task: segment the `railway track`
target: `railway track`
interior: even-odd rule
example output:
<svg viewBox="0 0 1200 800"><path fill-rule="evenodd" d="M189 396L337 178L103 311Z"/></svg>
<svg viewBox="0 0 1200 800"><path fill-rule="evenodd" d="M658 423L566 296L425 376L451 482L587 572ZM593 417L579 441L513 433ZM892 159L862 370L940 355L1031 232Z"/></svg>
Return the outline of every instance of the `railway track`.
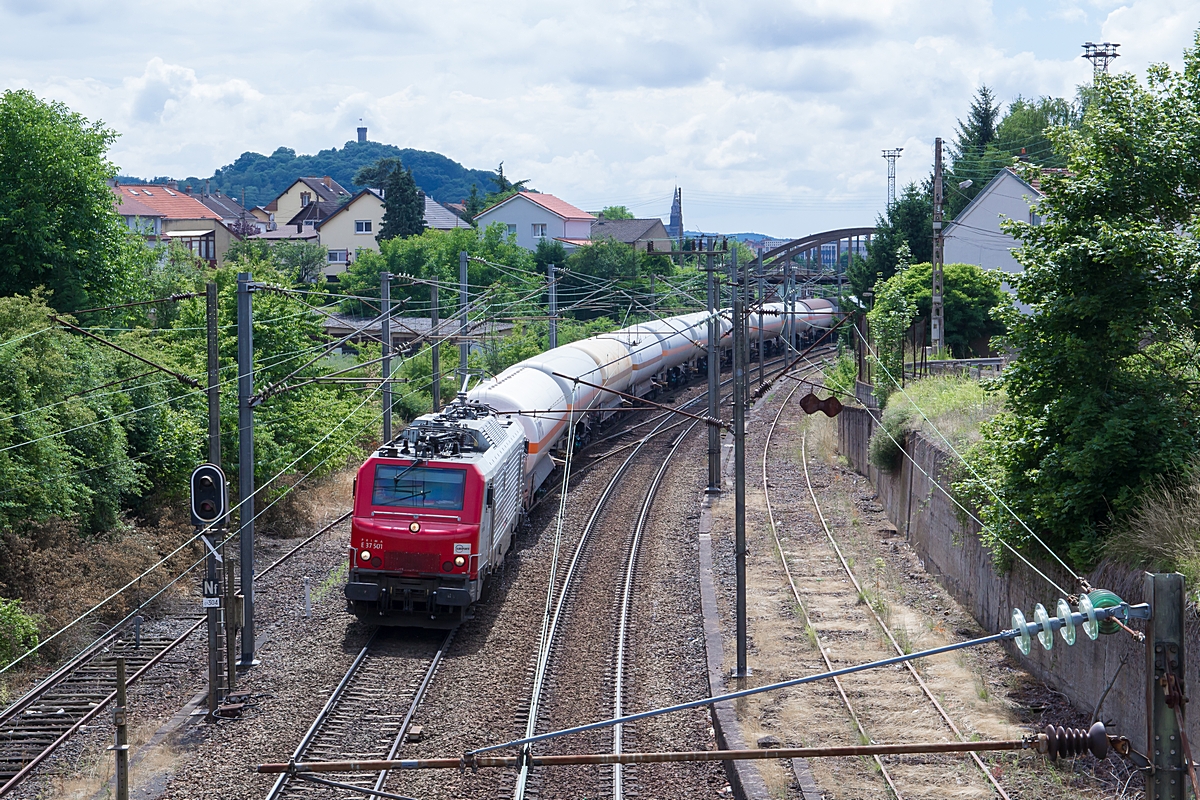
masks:
<svg viewBox="0 0 1200 800"><path fill-rule="evenodd" d="M428 631L416 634L404 629L376 629L359 653L294 751L292 760L343 760L394 759L411 730L411 722L454 635ZM298 797L315 798L344 796L347 786L382 794L389 772L354 773L296 777L281 774L266 796L267 800Z"/></svg>
<svg viewBox="0 0 1200 800"><path fill-rule="evenodd" d="M636 461L661 434L687 423L671 423L669 411L653 418L658 422L651 431L629 445L612 452L629 451L621 465L614 471L593 507L571 554L569 564L557 579L543 647L536 660L524 728L526 737L534 734L542 717L547 715L547 690L552 679L561 685L564 677L552 673L552 667L565 653L561 635L577 605L582 605L577 598L583 578L585 559L596 554L589 552L606 510L614 501ZM597 601L612 608L612 589L619 584L627 588L616 602L618 617L624 608L626 623L634 590L632 576L635 570L639 536L634 532L621 561L607 563L608 574L594 582L590 595L608 591L609 601ZM603 637L615 642L609 656L615 664L619 659L623 665L608 672L614 698L596 706L596 712L610 707L621 696L624 677L623 657L627 633L610 630L606 633L598 615L588 614L588 631L576 635L581 639ZM633 532L642 527L653 500L653 492L643 491L640 504L635 501L624 506L625 511L641 506L642 510L634 524L625 526ZM515 776L512 798L522 800L530 789L531 770L523 766ZM661 476L685 436L681 435L675 439L656 473ZM685 408L707 399L706 391L683 403ZM648 476L648 484L655 492L661 479ZM619 740L611 741L600 746L619 746ZM619 530L618 526L605 526L606 532ZM594 670L602 661L591 661ZM614 779L619 785L620 779L614 774ZM617 668L623 673L615 676Z"/></svg>
<svg viewBox="0 0 1200 800"><path fill-rule="evenodd" d="M557 681L560 695L572 690L595 691L583 682L596 674L595 667L589 673L570 663L571 678L552 671L554 661L572 661L566 657L571 648L562 642L562 630L569 624L586 632L575 634L575 640L585 643L607 635L613 643L602 682L609 684L608 699L596 711L622 713L628 691L627 657L633 628L632 609L638 584L636 577L638 556L657 492L684 442L700 423L696 420L673 421L671 412L664 412L638 423L637 427L657 422L651 431L632 442L595 457L588 466L626 451L625 459L608 480L576 542L568 566L556 584L552 611L547 628L546 646L536 659L524 736L533 735L547 713L547 685ZM605 590L613 597L615 629L606 632L591 613L587 622L571 621L572 607L585 605L576 596L585 591L593 604L602 603ZM570 789L581 796L608 791L615 800L624 798L627 788L622 769L614 765L610 787L600 788L600 778L572 776ZM588 551L600 547L599 539L615 539L615 532L623 528L630 531L619 556L609 544L602 554ZM529 768L522 768L515 777L512 796L520 800L529 792L532 776ZM662 457L639 483L629 476L639 458L648 462L651 451ZM604 525L605 536L595 536L609 507L617 509L617 516L637 511L632 521ZM591 743L596 749L610 747L613 752L621 752L624 732L620 725L613 729L610 740ZM582 588L584 566L588 559L597 563L601 575L586 578L596 585L589 589ZM681 405L685 408L707 400L706 390ZM674 436L665 447L651 446L653 441L673 432ZM602 442L630 433L629 429L598 440ZM721 399L722 404L732 399L728 394ZM787 360L780 358L767 363L774 364ZM581 711L573 706L572 716Z"/></svg>
<svg viewBox="0 0 1200 800"><path fill-rule="evenodd" d="M883 635L892 654L904 655L905 650L864 589L842 551L820 505L809 468L807 448L807 431L802 431L800 454L806 489L826 541L838 564L835 576L808 557L794 570L779 534L780 528L771 499L768 466L771 441L784 411L802 383L797 383L785 396L768 428L762 456L762 482L767 518L789 587L809 636L820 653L825 670L831 670L850 663L830 654L831 650L822 629L831 625L815 618L809 611L816 598L825 609L834 607L864 609ZM893 700L924 701L928 716L937 720L931 724L961 741L967 740L911 662L904 662L907 686L900 686L906 679L890 673L873 676L872 683L859 683L848 690L845 681L834 679L833 683L840 701L862 741L905 738L913 720L909 714L909 726L897 727ZM910 761L890 759L886 762L877 756L874 760L876 772L886 785L888 794L897 799L923 796L930 784L930 772L945 774L945 759ZM969 757L985 779L990 793L1008 800L1008 794L977 753L971 753ZM864 657L857 649L838 646L836 653L849 651L851 659ZM835 587L848 585L840 580L829 580L843 575L849 581L847 590ZM805 592L798 584L815 587ZM857 709L851 699L862 701ZM841 619L841 625L853 624ZM911 691L919 688L919 697Z"/></svg>
<svg viewBox="0 0 1200 800"><path fill-rule="evenodd" d="M31 775L36 768L73 736L84 728L116 699L116 658L123 657L126 662L126 687L132 686L145 677L170 654L186 642L195 632L205 627L206 619L186 617L166 623L177 629L171 635L155 634L140 635L130 626L108 633L88 646L0 713L0 796L6 795ZM350 517L348 512L315 533L258 573L256 579L266 575L288 560L305 546Z"/></svg>
<svg viewBox="0 0 1200 800"><path fill-rule="evenodd" d="M127 672L126 686L136 683L205 623L205 619L183 620L184 630L176 636L149 635L138 637L128 630L102 637L0 714L0 795L7 794L31 774L47 757L95 718L116 698L116 658L125 657Z"/></svg>

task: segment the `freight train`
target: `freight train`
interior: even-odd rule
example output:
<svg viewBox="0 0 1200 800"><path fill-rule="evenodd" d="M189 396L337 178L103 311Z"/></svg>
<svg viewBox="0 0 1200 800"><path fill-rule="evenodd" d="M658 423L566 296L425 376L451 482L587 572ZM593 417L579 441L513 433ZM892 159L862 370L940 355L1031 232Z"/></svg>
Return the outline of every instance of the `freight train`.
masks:
<svg viewBox="0 0 1200 800"><path fill-rule="evenodd" d="M552 455L587 445L601 425L634 397L650 399L707 372L708 313L701 312L642 323L561 346L516 364L462 394L442 411L417 417L394 440L384 443L360 468L354 483L348 583L344 587L349 612L375 624L447 628L460 624L502 562L527 509L556 465ZM768 304L748 317L751 345L757 351L761 329L764 357L783 350L789 334L798 348L832 326L834 306L825 299L796 300L790 322L783 303ZM728 359L733 338L728 310L718 313L721 359Z"/></svg>

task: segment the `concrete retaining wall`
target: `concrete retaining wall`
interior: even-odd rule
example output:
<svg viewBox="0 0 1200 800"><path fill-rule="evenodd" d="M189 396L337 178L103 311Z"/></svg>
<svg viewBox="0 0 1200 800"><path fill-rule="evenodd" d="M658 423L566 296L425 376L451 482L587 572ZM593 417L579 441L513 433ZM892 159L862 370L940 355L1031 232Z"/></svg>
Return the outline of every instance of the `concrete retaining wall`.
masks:
<svg viewBox="0 0 1200 800"><path fill-rule="evenodd" d="M1005 573L997 573L990 554L980 542L978 525L969 519L964 526L962 512L932 481L949 488L945 470L953 457L918 433L907 436L903 466L894 473L883 472L868 463L868 441L877 424L867 410L847 407L838 417L839 448L856 471L870 478L889 517L924 561L925 567L991 634L1010 627L1013 607L1019 608L1031 619L1035 604L1042 603L1053 615L1060 593L1020 561ZM1071 648L1057 635L1053 649L1045 652L1035 640L1030 656L1024 656L1010 643L1005 644L1026 670L1066 696L1077 709L1090 715L1112 682L1098 715L1144 752L1146 737L1145 648L1126 633L1104 636L1093 642L1081 633ZM1141 602L1143 573L1109 564L1086 576L1093 586L1110 589L1131 603ZM1200 664L1200 625L1191 615L1187 632L1187 664ZM1035 566L1067 591L1076 591L1068 574L1039 558L1030 558ZM1200 742L1200 714L1193 713L1188 721L1189 741Z"/></svg>

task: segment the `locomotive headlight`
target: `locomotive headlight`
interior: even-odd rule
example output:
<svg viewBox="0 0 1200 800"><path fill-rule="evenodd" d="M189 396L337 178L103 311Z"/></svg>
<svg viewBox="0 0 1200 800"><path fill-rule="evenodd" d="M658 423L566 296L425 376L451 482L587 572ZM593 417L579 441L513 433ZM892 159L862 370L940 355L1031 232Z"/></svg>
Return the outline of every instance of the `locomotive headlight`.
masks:
<svg viewBox="0 0 1200 800"><path fill-rule="evenodd" d="M464 557L460 555L455 557L454 562L457 567L461 567L465 565L466 561Z"/></svg>
<svg viewBox="0 0 1200 800"><path fill-rule="evenodd" d="M367 550L362 550L360 553L360 558L365 562L369 562L371 558L371 553Z"/></svg>
<svg viewBox="0 0 1200 800"><path fill-rule="evenodd" d="M409 526L409 530L413 533L418 533L421 529L420 523L414 520Z"/></svg>

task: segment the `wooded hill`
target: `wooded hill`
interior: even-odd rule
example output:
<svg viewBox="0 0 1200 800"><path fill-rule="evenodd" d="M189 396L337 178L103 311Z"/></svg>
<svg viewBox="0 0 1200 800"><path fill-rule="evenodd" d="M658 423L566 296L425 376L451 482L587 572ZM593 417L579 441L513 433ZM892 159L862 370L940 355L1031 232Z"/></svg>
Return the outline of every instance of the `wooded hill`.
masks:
<svg viewBox="0 0 1200 800"><path fill-rule="evenodd" d="M209 181L211 191L220 191L238 200L244 195L247 206L265 205L277 196L298 177L328 175L344 187L353 191L364 188L353 185L353 177L360 167L374 163L384 157L399 157L405 167L411 169L418 187L439 202L459 202L467 197L473 184L478 184L480 193L484 195L496 189L491 179L496 174L489 170L472 170L438 153L398 147L384 143L348 141L343 147L323 150L314 155L299 155L291 148L279 147L269 156L247 151L231 164L218 168L210 178L190 177L180 180L180 185L191 184L197 191ZM165 182L166 178L155 178L153 182Z"/></svg>

